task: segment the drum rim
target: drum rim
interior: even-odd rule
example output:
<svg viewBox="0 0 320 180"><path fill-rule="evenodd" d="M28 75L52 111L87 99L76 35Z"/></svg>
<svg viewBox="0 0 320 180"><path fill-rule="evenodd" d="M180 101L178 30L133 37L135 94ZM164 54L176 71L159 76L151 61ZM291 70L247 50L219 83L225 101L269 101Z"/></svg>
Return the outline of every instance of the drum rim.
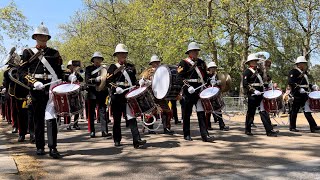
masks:
<svg viewBox="0 0 320 180"><path fill-rule="evenodd" d="M140 97L143 93L144 92L148 90L149 88L149 86L144 86L140 87L133 89L126 94L125 97L126 99L130 99L134 97ZM134 96L128 97L129 94L134 91L140 88L144 88L142 87L146 87L145 90L142 91L138 94Z"/></svg>
<svg viewBox="0 0 320 180"><path fill-rule="evenodd" d="M269 98L271 97L267 97L265 96L266 92L271 91L273 90L268 90L264 92L263 97L263 98L268 99L275 99L279 98L283 96L283 91L278 89L274 89L273 91L278 91L282 93L278 96L277 97Z"/></svg>
<svg viewBox="0 0 320 180"><path fill-rule="evenodd" d="M311 97L310 95L318 93L320 93L320 91L313 91L309 93L308 96L310 99L315 99L316 100L320 99L320 97L318 98Z"/></svg>
<svg viewBox="0 0 320 180"><path fill-rule="evenodd" d="M70 94L76 91L80 91L81 85L80 83L71 83L74 85L78 85L79 87L79 88L69 92L62 92L64 93L60 92L53 91L53 89L61 85L67 84L71 84L70 85L72 84L68 82L64 82L59 84L58 84L54 86L50 89L53 94Z"/></svg>
<svg viewBox="0 0 320 180"><path fill-rule="evenodd" d="M210 99L217 96L221 93L221 89L218 87L208 87L206 88L202 91L201 91L199 95L200 99ZM213 96L208 97L204 98L205 97L201 97L201 93L207 89L209 89L210 88L217 88L219 91Z"/></svg>

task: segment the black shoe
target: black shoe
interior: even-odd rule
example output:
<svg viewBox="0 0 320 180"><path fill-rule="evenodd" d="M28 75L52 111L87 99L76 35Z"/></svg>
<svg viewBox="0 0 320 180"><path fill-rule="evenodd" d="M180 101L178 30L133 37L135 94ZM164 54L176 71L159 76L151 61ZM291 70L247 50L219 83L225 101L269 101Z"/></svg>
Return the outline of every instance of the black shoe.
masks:
<svg viewBox="0 0 320 180"><path fill-rule="evenodd" d="M278 133L272 130L268 132L267 131L267 136L272 137L277 137L277 135Z"/></svg>
<svg viewBox="0 0 320 180"><path fill-rule="evenodd" d="M316 126L312 129L316 130L320 130L320 127L318 126Z"/></svg>
<svg viewBox="0 0 320 180"><path fill-rule="evenodd" d="M69 126L68 125L67 130L71 130L71 126Z"/></svg>
<svg viewBox="0 0 320 180"><path fill-rule="evenodd" d="M133 145L135 149L139 148L139 147L144 145L144 143L145 145L147 141L145 140L139 140L135 142L134 141Z"/></svg>
<svg viewBox="0 0 320 180"><path fill-rule="evenodd" d="M91 132L90 135L91 138L95 138L95 132Z"/></svg>
<svg viewBox="0 0 320 180"><path fill-rule="evenodd" d="M188 141L192 141L193 139L192 140L191 136L187 136L183 138Z"/></svg>
<svg viewBox="0 0 320 180"><path fill-rule="evenodd" d="M289 130L293 132L299 132L299 130L295 128L290 128Z"/></svg>
<svg viewBox="0 0 320 180"><path fill-rule="evenodd" d="M208 127L207 131L208 130L213 130L213 128L212 127Z"/></svg>
<svg viewBox="0 0 320 180"><path fill-rule="evenodd" d="M117 147L121 146L121 143L120 142L116 142L114 143L115 147Z"/></svg>
<svg viewBox="0 0 320 180"><path fill-rule="evenodd" d="M105 132L107 131L102 131L102 137L104 137L111 138L112 136L112 134L110 133Z"/></svg>
<svg viewBox="0 0 320 180"><path fill-rule="evenodd" d="M20 137L19 135L18 142L24 142L25 138L24 134L23 136L22 134Z"/></svg>
<svg viewBox="0 0 320 180"><path fill-rule="evenodd" d="M148 133L151 134L156 134L156 132L151 130L149 130Z"/></svg>
<svg viewBox="0 0 320 180"><path fill-rule="evenodd" d="M164 134L166 134L173 135L174 133L174 131L173 131L168 128L164 128Z"/></svg>
<svg viewBox="0 0 320 180"><path fill-rule="evenodd" d="M181 124L181 122L182 121L179 120L175 121L175 124Z"/></svg>
<svg viewBox="0 0 320 180"><path fill-rule="evenodd" d="M224 126L219 128L221 129L219 130L228 131L230 130L229 126Z"/></svg>
<svg viewBox="0 0 320 180"><path fill-rule="evenodd" d="M14 127L12 131L12 133L17 133L18 132L17 128Z"/></svg>
<svg viewBox="0 0 320 180"><path fill-rule="evenodd" d="M35 142L35 136L34 135L30 135L30 141L29 139L30 143L34 144Z"/></svg>
<svg viewBox="0 0 320 180"><path fill-rule="evenodd" d="M81 129L78 124L74 124L73 127L75 130L80 130Z"/></svg>
<svg viewBox="0 0 320 180"><path fill-rule="evenodd" d="M49 153L52 158L57 159L61 158L61 156L59 152L58 152L56 148L52 148L54 149L50 149L50 153Z"/></svg>
<svg viewBox="0 0 320 180"><path fill-rule="evenodd" d="M205 135L207 136L202 136L202 140L205 142L213 142L214 141L214 137L213 136Z"/></svg>
<svg viewBox="0 0 320 180"><path fill-rule="evenodd" d="M44 149L37 149L36 154L39 155L45 155L45 153Z"/></svg>
<svg viewBox="0 0 320 180"><path fill-rule="evenodd" d="M251 132L247 131L244 133L249 136L253 136L253 134Z"/></svg>

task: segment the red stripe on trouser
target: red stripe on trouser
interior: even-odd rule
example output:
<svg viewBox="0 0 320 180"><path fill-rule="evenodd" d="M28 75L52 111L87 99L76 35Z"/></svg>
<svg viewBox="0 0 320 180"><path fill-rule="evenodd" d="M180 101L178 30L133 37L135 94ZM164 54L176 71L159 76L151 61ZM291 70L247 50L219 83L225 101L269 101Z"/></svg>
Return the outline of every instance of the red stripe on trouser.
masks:
<svg viewBox="0 0 320 180"><path fill-rule="evenodd" d="M10 97L10 106L11 110L10 113L12 123L12 127L15 127L15 122L16 122L13 115L13 99L14 98Z"/></svg>
<svg viewBox="0 0 320 180"><path fill-rule="evenodd" d="M88 108L87 107L88 111L88 131L91 132L91 126L90 125L91 120L90 116L91 118L90 113L91 113L90 108L90 100L87 100L87 104Z"/></svg>
<svg viewBox="0 0 320 180"><path fill-rule="evenodd" d="M100 106L98 106L100 105L96 106L95 110L96 108L96 116L97 122L100 121L100 117L99 110Z"/></svg>

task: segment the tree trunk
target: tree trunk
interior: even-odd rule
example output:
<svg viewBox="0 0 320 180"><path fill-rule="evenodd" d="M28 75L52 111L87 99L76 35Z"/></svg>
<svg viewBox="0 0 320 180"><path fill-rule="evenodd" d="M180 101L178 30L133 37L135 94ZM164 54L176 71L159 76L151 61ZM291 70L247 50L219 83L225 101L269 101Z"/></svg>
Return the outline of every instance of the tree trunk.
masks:
<svg viewBox="0 0 320 180"><path fill-rule="evenodd" d="M207 0L207 19L209 20L208 23L208 28L207 33L209 40L210 46L210 50L212 54L212 61L214 61L218 66L217 58L218 60L218 53L217 48L214 37L213 33L213 29L212 24L214 20L212 16L212 0Z"/></svg>

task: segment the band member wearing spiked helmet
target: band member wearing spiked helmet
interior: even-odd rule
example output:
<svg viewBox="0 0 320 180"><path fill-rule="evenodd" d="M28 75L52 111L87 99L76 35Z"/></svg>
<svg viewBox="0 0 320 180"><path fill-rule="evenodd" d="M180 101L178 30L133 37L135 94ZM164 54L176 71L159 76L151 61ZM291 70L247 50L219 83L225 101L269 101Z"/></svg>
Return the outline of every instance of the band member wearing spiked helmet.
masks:
<svg viewBox="0 0 320 180"><path fill-rule="evenodd" d="M123 44L118 44L115 49L113 56L115 56L117 60L116 64L111 64L108 70L108 81L110 81L112 94L111 97L111 108L113 115L114 120L113 131L113 135L115 146L120 146L122 137L121 132L121 119L122 115L126 115L129 127L130 127L133 139L133 144L134 148L138 148L146 143L146 140L141 140L136 118L131 111L130 107L128 106L127 101L124 95L129 91L128 88L139 84L136 79L136 70L133 64L127 62L128 51L127 47Z"/></svg>
<svg viewBox="0 0 320 180"><path fill-rule="evenodd" d="M183 112L184 113L183 118L183 131L185 140L192 141L190 130L190 117L192 113L193 106L196 106L197 115L199 124L200 132L203 142L211 142L215 139L210 136L207 130L205 120L206 122L204 109L201 103L199 96L200 92L203 88L207 81L208 76L207 72L207 68L205 62L198 58L200 49L199 45L195 42L191 42L188 46L188 48L185 54L188 54L188 57L180 61L178 68L178 73L180 77L184 80L185 84L183 89L183 93L185 100L185 104Z"/></svg>

